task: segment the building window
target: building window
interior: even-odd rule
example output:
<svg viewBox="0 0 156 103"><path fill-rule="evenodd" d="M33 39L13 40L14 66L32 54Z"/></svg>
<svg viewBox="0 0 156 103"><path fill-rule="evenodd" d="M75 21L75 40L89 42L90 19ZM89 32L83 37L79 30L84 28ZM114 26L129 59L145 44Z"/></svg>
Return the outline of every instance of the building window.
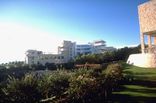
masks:
<svg viewBox="0 0 156 103"><path fill-rule="evenodd" d="M32 64L34 64L34 61L32 61Z"/></svg>
<svg viewBox="0 0 156 103"><path fill-rule="evenodd" d="M64 59L64 56L61 56L61 59Z"/></svg>
<svg viewBox="0 0 156 103"><path fill-rule="evenodd" d="M31 57L32 60L34 60L34 57Z"/></svg>
<svg viewBox="0 0 156 103"><path fill-rule="evenodd" d="M82 53L78 52L77 52L78 55Z"/></svg>
<svg viewBox="0 0 156 103"><path fill-rule="evenodd" d="M37 64L39 65L40 63L38 60Z"/></svg>

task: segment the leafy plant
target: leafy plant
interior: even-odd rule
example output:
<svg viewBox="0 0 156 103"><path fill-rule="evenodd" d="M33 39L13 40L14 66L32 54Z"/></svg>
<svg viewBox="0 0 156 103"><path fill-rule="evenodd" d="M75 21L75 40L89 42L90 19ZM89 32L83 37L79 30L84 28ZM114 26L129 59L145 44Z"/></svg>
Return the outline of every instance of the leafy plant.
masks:
<svg viewBox="0 0 156 103"><path fill-rule="evenodd" d="M38 89L38 80L36 76L30 74L26 75L24 75L26 76L21 79L16 79L13 77L9 77L9 80L6 88L3 89L3 91L5 94L8 100L9 101L13 103L34 103L38 102L41 98L41 94Z"/></svg>
<svg viewBox="0 0 156 103"><path fill-rule="evenodd" d="M42 93L43 99L40 101L55 101L59 99L59 97L60 99L63 94L64 96L64 94L67 90L69 86L69 81L68 81L70 77L71 73L67 71L63 70L59 70L55 71L47 75L44 75L40 82L40 92Z"/></svg>

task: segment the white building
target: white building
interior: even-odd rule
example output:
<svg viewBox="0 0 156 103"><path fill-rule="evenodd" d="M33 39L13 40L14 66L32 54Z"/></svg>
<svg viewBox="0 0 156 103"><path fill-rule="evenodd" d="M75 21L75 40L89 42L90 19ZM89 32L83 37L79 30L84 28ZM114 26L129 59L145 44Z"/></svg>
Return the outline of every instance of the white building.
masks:
<svg viewBox="0 0 156 103"><path fill-rule="evenodd" d="M31 65L34 64L40 64L45 65L47 63L53 63L57 64L64 63L65 62L64 58L65 59L63 55L59 54L46 54L40 51L34 50L28 50L26 53L26 63Z"/></svg>
<svg viewBox="0 0 156 103"><path fill-rule="evenodd" d="M97 40L99 41L93 41L95 42L91 43L92 47L92 54L96 54L103 53L107 51L106 42L102 40Z"/></svg>
<svg viewBox="0 0 156 103"><path fill-rule="evenodd" d="M69 62L67 61L74 59L75 55L75 50L76 42L66 41L64 40L61 46L58 47L58 53L59 55L63 55L64 57L65 62Z"/></svg>
<svg viewBox="0 0 156 103"><path fill-rule="evenodd" d="M102 40L98 40L100 41L95 41L91 43L85 44L80 44L82 45L78 44L77 46L76 42L67 41L63 41L62 45L58 47L58 54L46 54L41 51L33 50L28 50L26 53L26 63L31 65L34 64L40 64L45 65L47 63L53 63L57 64L66 63L70 60L74 59L75 57L76 56L82 54L80 55L92 54L96 54L103 53L107 51L111 51L116 49L112 47L106 47L106 42Z"/></svg>
<svg viewBox="0 0 156 103"><path fill-rule="evenodd" d="M91 43L86 44L76 45L76 51L75 49L76 54L75 52L76 56L80 54L84 54L82 55L89 54L98 54L103 53L107 51L113 51L116 49L113 47L106 47L106 42L102 40L97 40L99 41L95 41Z"/></svg>
<svg viewBox="0 0 156 103"><path fill-rule="evenodd" d="M86 55L87 54L91 54L92 52L92 45L88 44L83 44L79 45L76 45L75 50L75 52L76 56L81 54Z"/></svg>

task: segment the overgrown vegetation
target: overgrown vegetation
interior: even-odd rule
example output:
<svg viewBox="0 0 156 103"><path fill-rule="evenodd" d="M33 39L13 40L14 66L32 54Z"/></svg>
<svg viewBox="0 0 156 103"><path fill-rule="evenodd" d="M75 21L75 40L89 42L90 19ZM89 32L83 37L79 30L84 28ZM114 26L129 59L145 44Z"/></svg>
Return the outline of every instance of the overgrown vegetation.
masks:
<svg viewBox="0 0 156 103"><path fill-rule="evenodd" d="M43 74L41 75L37 73L30 74L26 74L25 76L20 79L12 77L9 77L8 81L6 85L1 86L0 96L3 97L1 100L2 103L37 103L41 102L46 103L51 103L55 102L60 103L71 103L75 102L84 103L89 103L87 102L93 103L97 101L101 102L103 101L107 101L108 98L117 86L118 83L121 79L122 75L120 65L116 64L112 64L105 69L100 70L94 69L86 69L84 68L76 70L57 70L47 74Z"/></svg>

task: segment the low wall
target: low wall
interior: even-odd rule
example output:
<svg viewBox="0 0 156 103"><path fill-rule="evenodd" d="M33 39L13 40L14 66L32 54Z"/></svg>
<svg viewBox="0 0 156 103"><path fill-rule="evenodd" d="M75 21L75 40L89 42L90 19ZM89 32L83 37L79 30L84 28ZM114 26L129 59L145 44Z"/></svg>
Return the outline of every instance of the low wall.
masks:
<svg viewBox="0 0 156 103"><path fill-rule="evenodd" d="M128 59L127 62L129 64L130 64L141 67L147 67L152 68L156 67L156 54L147 53L143 54L145 53L140 54L142 53L138 54L131 54Z"/></svg>

